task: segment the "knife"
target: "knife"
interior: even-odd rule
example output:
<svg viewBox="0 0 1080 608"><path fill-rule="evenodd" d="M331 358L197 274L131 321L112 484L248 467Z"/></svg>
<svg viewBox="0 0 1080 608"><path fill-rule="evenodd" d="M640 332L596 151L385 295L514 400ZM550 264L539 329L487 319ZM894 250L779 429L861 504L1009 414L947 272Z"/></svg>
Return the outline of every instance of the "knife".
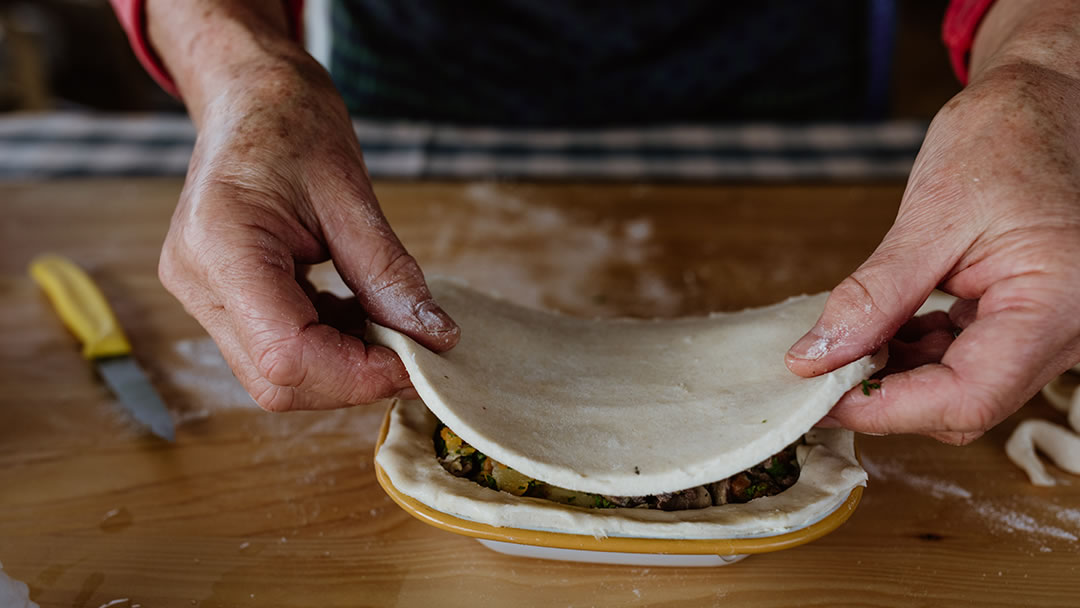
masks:
<svg viewBox="0 0 1080 608"><path fill-rule="evenodd" d="M131 355L131 347L103 294L84 271L71 261L59 255L47 254L38 257L30 264L29 273L45 292L63 322L83 344L83 356L94 364L120 402L138 422L147 427L156 435L171 442L176 437L173 422L165 405L145 374Z"/></svg>

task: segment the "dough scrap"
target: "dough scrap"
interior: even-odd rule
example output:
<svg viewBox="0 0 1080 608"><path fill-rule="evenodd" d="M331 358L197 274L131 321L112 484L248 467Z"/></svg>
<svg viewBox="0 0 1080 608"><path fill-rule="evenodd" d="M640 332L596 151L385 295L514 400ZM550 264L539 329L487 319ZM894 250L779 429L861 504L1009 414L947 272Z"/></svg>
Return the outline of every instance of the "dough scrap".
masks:
<svg viewBox="0 0 1080 608"><path fill-rule="evenodd" d="M1068 422L1072 430L1044 420L1027 419L1018 425L1006 443L1006 452L1009 458L1027 474L1032 484L1038 486L1053 486L1057 483L1037 456L1036 450L1041 451L1063 470L1074 475L1080 475L1080 434L1080 376L1070 371L1052 381L1043 388L1042 393L1052 405L1068 414Z"/></svg>
<svg viewBox="0 0 1080 608"><path fill-rule="evenodd" d="M841 429L812 429L806 436L807 444L799 447L800 476L796 484L779 494L755 499L749 502L682 511L620 508L608 509L579 508L537 498L520 497L487 488L467 479L452 476L435 459L432 437L438 420L420 400L394 402L391 406L389 431L376 456L376 461L399 491L439 511L465 519L495 526L542 530L602 537L614 536L691 539L738 538L775 535L805 527L821 519L842 503L856 486L866 486L867 474L856 461L853 432Z"/></svg>
<svg viewBox="0 0 1080 608"><path fill-rule="evenodd" d="M434 354L399 332L372 325L368 338L399 353L420 396L433 413L476 449L526 475L568 489L609 495L632 496L674 491L729 477L758 463L802 436L850 389L882 366L884 356L865 357L833 372L811 379L798 378L784 366L784 352L817 320L828 294L798 297L767 307L697 318L666 320L587 320L524 308L445 279L428 282L438 302L462 327L461 343L445 354Z"/></svg>

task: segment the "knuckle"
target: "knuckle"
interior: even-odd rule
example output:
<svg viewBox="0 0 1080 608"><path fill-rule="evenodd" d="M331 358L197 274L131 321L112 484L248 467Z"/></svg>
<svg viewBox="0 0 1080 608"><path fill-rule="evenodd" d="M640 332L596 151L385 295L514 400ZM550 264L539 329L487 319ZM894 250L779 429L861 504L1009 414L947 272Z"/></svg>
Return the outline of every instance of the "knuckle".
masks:
<svg viewBox="0 0 1080 608"><path fill-rule="evenodd" d="M962 400L954 410L946 412L947 419L943 421L943 427L964 434L973 433L980 434L990 429L996 424L998 407L995 401L985 396L970 396Z"/></svg>
<svg viewBox="0 0 1080 608"><path fill-rule="evenodd" d="M196 317L202 324L206 325L206 315L219 307L212 293L207 289L207 285L199 279L198 275L193 275L183 259L176 254L172 246L166 244L159 259L157 270L159 281L165 289L179 301L186 312Z"/></svg>
<svg viewBox="0 0 1080 608"><path fill-rule="evenodd" d="M874 271L873 267L863 267L856 271L840 284L843 286L841 293L846 300L861 310L878 311L890 316L896 312L896 305L901 299L901 294L893 281L881 278L879 273Z"/></svg>
<svg viewBox="0 0 1080 608"><path fill-rule="evenodd" d="M394 382L389 376L377 370L370 368L370 358L365 363L356 368L354 372L347 375L331 390L327 396L351 405L369 404L390 395L393 391Z"/></svg>
<svg viewBox="0 0 1080 608"><path fill-rule="evenodd" d="M355 373L349 375L349 381L342 396L343 400L351 404L368 404L393 395L401 388L408 386L408 374L400 364L395 365L393 360L378 349L367 349L363 364L358 366Z"/></svg>
<svg viewBox="0 0 1080 608"><path fill-rule="evenodd" d="M157 268L159 280L166 289L175 295L182 290L184 285L190 283L192 277L191 266L193 259L192 251L198 248L189 241L190 231L175 224L170 227L161 251Z"/></svg>
<svg viewBox="0 0 1080 608"><path fill-rule="evenodd" d="M980 431L981 432L969 432L961 433L956 439L955 445L960 446L965 446L970 444L980 437L984 434Z"/></svg>
<svg viewBox="0 0 1080 608"><path fill-rule="evenodd" d="M979 438L983 434L980 432L941 431L927 434L934 439L945 444L958 447L967 445Z"/></svg>
<svg viewBox="0 0 1080 608"><path fill-rule="evenodd" d="M371 277L369 283L372 287L372 293L376 294L386 291L396 291L402 288L410 288L422 283L422 275L416 260L399 245L383 252L373 262Z"/></svg>
<svg viewBox="0 0 1080 608"><path fill-rule="evenodd" d="M839 310L848 309L857 311L872 310L876 308L873 299L863 283L853 275L846 278L833 289L829 296L827 308L835 312Z"/></svg>
<svg viewBox="0 0 1080 608"><path fill-rule="evenodd" d="M388 396L393 392L390 388L393 384L388 379L379 377L370 377L359 380L351 389L348 393L346 400L348 403L359 405L372 403Z"/></svg>
<svg viewBox="0 0 1080 608"><path fill-rule="evenodd" d="M159 280L166 290L175 295L179 289L179 273L178 266L173 248L167 245L163 249L159 261L157 271Z"/></svg>
<svg viewBox="0 0 1080 608"><path fill-rule="evenodd" d="M293 261L287 254L265 248L258 244L236 243L229 243L220 247L210 245L196 255L196 262L204 271L207 284L222 293L234 292L239 284L249 282L253 279L265 280L282 276L294 277L295 269Z"/></svg>
<svg viewBox="0 0 1080 608"><path fill-rule="evenodd" d="M302 384L307 374L303 362L303 345L299 335L294 335L278 338L258 349L253 359L256 369L262 377L272 384L279 387L296 387Z"/></svg>
<svg viewBox="0 0 1080 608"><path fill-rule="evenodd" d="M277 413L289 411L296 409L297 401L297 392L295 388L279 386L265 382L264 385L252 392L252 396L256 403L265 411Z"/></svg>

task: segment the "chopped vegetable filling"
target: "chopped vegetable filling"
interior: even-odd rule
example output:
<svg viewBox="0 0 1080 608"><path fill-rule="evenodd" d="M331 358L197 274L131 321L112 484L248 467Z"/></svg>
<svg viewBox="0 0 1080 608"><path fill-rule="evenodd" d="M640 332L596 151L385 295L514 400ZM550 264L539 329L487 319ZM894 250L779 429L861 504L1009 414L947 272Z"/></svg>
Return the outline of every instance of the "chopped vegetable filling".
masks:
<svg viewBox="0 0 1080 608"><path fill-rule="evenodd" d="M434 434L435 453L442 467L455 476L469 479L488 488L520 496L539 498L570 505L593 508L645 508L669 511L695 509L732 503L744 503L759 497L775 495L794 485L798 479L800 471L796 456L796 448L802 441L794 443L754 467L723 480L675 492L647 496L627 497L601 495L567 490L528 477L482 454L440 422ZM634 466L635 472L639 472L640 466Z"/></svg>

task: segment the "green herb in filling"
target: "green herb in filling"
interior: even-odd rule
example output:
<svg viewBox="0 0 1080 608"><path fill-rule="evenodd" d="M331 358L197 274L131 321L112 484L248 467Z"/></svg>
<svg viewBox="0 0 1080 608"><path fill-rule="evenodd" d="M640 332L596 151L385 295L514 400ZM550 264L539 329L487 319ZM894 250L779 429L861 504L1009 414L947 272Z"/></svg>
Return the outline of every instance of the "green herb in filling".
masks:
<svg viewBox="0 0 1080 608"><path fill-rule="evenodd" d="M864 379L861 382L862 393L869 397L871 389L881 389L881 382L872 382Z"/></svg>

